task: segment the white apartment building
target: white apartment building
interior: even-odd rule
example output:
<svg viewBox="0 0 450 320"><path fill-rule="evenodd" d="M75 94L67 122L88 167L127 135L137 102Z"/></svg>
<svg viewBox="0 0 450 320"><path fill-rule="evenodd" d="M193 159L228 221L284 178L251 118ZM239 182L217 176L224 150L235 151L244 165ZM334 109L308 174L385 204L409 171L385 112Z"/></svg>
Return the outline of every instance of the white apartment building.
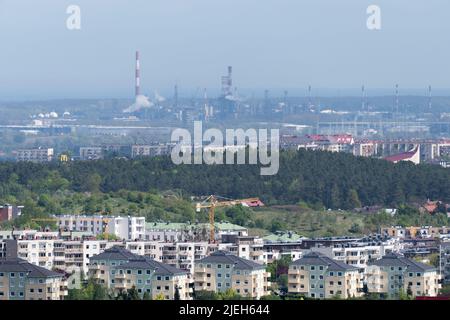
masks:
<svg viewBox="0 0 450 320"><path fill-rule="evenodd" d="M54 154L54 149L52 148L39 148L35 149L25 149L17 150L16 153L16 161L37 162L37 163L44 162L49 162L53 160Z"/></svg>
<svg viewBox="0 0 450 320"><path fill-rule="evenodd" d="M94 235L98 235L104 233L112 234L123 240L145 240L145 217L133 217L129 216L125 217L117 217L101 216L97 215L93 216L75 215L64 215L62 216L57 216L59 228L71 231L77 231L90 232Z"/></svg>
<svg viewBox="0 0 450 320"><path fill-rule="evenodd" d="M18 240L17 243L18 248L17 249L18 257L23 259L27 261L32 264L49 269L53 269L54 257L54 244L56 240Z"/></svg>
<svg viewBox="0 0 450 320"><path fill-rule="evenodd" d="M393 252L399 252L404 247L399 240L393 238L385 241L373 243L367 242L356 242L339 245L335 245L334 247L315 247L311 248L311 251L319 252L335 260L343 262L351 266L359 268L366 268L368 264L381 258L388 253Z"/></svg>

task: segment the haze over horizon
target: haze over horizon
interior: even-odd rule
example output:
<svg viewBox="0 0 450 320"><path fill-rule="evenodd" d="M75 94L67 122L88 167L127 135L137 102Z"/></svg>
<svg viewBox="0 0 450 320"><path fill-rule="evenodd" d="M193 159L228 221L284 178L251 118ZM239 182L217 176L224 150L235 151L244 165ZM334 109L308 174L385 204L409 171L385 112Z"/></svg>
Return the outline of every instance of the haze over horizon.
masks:
<svg viewBox="0 0 450 320"><path fill-rule="evenodd" d="M269 88L273 97L286 88L293 95L305 95L307 85L311 84L316 95L358 95L361 84L365 84L367 95L391 94L395 83L400 83L400 94L426 94L427 85L433 85L433 95L450 95L450 64L448 60L450 45L442 36L450 31L450 22L447 18L450 7L450 2L442 0L415 1L361 0L267 0L263 2L255 0L179 0L153 1L135 0L135 5L116 0L61 0L57 2L50 0L1 0L0 5L0 100L71 98L132 98L134 89L134 51L141 50L142 92L152 95L155 90L169 96L176 81L179 85L181 95L192 96L198 88L209 88L211 97L217 94L220 87L220 76L225 74L227 65L234 66L234 84L244 93L262 97L262 90ZM366 28L366 8L374 3L381 7L382 30L371 31ZM81 7L81 30L70 31L66 28L67 8L71 3Z"/></svg>

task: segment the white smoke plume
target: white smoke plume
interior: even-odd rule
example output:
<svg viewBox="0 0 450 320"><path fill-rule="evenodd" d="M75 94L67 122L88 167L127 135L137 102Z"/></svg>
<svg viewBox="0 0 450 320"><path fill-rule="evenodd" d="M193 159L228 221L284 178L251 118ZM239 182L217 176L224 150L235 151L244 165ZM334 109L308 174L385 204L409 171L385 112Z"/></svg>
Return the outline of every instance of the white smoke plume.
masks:
<svg viewBox="0 0 450 320"><path fill-rule="evenodd" d="M135 102L130 106L124 110L122 111L125 113L131 113L136 112L144 108L149 108L153 106L154 105L149 99L149 98L143 95L137 95L136 98Z"/></svg>
<svg viewBox="0 0 450 320"><path fill-rule="evenodd" d="M156 91L155 92L155 100L158 102L164 102L166 99L162 96Z"/></svg>

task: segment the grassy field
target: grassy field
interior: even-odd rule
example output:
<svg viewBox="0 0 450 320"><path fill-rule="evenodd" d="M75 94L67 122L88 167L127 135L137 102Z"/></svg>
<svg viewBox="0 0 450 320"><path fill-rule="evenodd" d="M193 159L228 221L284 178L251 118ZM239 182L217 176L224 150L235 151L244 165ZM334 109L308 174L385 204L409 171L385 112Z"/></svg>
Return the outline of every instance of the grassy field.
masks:
<svg viewBox="0 0 450 320"><path fill-rule="evenodd" d="M352 226L357 225L361 227L354 234L361 234L365 231L373 231L371 230L365 230L365 217L360 214L342 211L316 211L309 209L305 209L298 206L275 206L271 207L267 207L254 210L253 214L254 220L261 219L265 228L251 228L251 233L255 235L262 235L267 234L273 221L278 221L285 230L292 231L300 235L308 237L335 236L347 235L352 234Z"/></svg>

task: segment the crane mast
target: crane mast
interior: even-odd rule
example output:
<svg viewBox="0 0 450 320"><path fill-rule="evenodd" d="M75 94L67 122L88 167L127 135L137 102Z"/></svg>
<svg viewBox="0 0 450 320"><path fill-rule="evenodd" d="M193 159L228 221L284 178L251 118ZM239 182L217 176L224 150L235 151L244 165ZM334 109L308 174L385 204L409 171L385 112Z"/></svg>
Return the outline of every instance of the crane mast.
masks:
<svg viewBox="0 0 450 320"><path fill-rule="evenodd" d="M212 195L208 197L202 202L196 204L196 212L200 212L202 208L209 209L209 219L210 231L209 242L214 244L215 240L215 207L228 207L233 206L250 203L261 203L259 198L250 198L234 200L221 197L219 197L226 200L219 200L217 196Z"/></svg>

